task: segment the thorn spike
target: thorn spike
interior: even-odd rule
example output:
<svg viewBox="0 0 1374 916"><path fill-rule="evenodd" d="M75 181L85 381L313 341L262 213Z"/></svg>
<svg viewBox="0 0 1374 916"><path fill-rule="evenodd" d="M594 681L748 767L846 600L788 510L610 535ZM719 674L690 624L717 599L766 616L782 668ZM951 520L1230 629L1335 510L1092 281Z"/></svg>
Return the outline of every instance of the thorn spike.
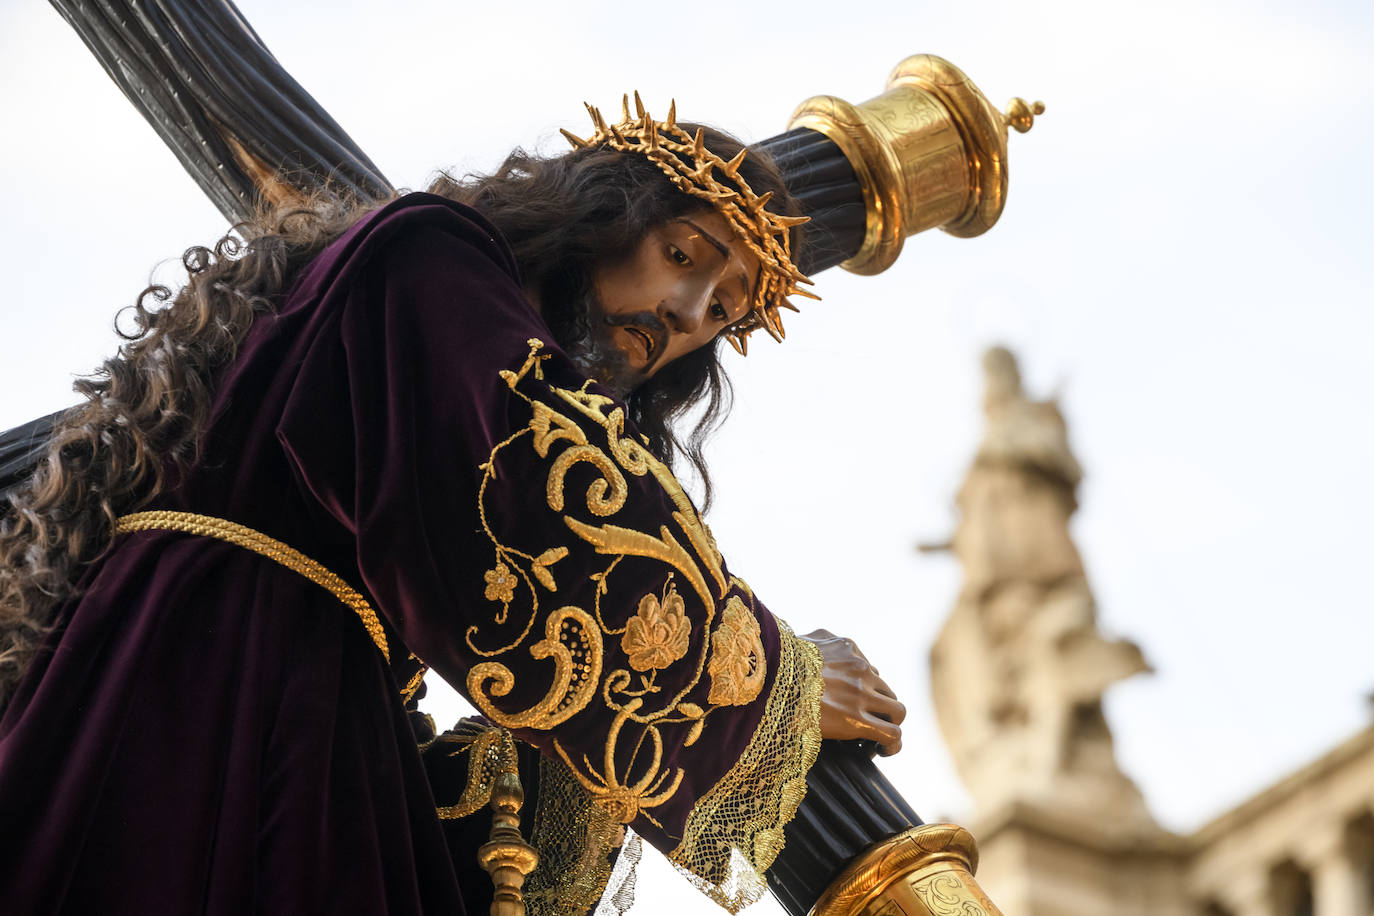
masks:
<svg viewBox="0 0 1374 916"><path fill-rule="evenodd" d="M804 224L810 221L812 217L806 216L794 216L774 215L773 219L776 225L785 229Z"/></svg>
<svg viewBox="0 0 1374 916"><path fill-rule="evenodd" d="M693 148L694 156L699 158L703 155L705 148L704 133L703 129L698 128L693 140Z"/></svg>
<svg viewBox="0 0 1374 916"><path fill-rule="evenodd" d="M746 157L747 149L741 149L724 167L724 171L733 178L737 176L738 169Z"/></svg>
<svg viewBox="0 0 1374 916"><path fill-rule="evenodd" d="M623 115L622 120L624 122L629 122L631 119L630 115L629 100L628 94L622 94L622 111Z"/></svg>
<svg viewBox="0 0 1374 916"><path fill-rule="evenodd" d="M561 133L574 149L580 149L588 147L591 144L566 129L560 129Z"/></svg>
<svg viewBox="0 0 1374 916"><path fill-rule="evenodd" d="M639 92L635 89L634 94L634 100L638 117L642 118L646 117L646 110L642 102ZM628 111L627 113L627 121L628 119Z"/></svg>
<svg viewBox="0 0 1374 916"><path fill-rule="evenodd" d="M676 110L675 99L670 101L670 108L668 114L666 123L668 127L676 127Z"/></svg>

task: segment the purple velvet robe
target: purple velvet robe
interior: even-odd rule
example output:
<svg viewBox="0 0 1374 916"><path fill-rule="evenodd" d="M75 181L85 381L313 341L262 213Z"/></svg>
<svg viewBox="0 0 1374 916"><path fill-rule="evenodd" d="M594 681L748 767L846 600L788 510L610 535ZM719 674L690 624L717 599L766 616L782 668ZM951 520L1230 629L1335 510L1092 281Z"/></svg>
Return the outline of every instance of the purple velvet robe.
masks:
<svg viewBox="0 0 1374 916"><path fill-rule="evenodd" d="M495 719L573 770L588 792L665 852L679 846L694 808L748 753L770 699L816 671L800 664L776 673L790 637L723 566L708 532L605 395L580 377L522 293L512 255L487 222L467 208L427 195L411 195L364 219L302 271L274 317L261 318L219 386L201 462L155 506L230 519L283 541L332 570L364 594L384 618L393 664L415 653ZM62 606L53 634L0 721L0 911L7 913L461 913L462 893L392 671L356 617L319 585L242 547L180 532L124 534L82 577L80 597Z"/></svg>

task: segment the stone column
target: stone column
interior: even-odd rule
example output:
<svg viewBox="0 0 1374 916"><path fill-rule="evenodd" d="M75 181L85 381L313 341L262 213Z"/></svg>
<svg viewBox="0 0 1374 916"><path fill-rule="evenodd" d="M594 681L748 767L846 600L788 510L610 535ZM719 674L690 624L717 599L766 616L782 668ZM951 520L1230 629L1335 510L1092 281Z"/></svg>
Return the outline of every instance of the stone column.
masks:
<svg viewBox="0 0 1374 916"><path fill-rule="evenodd" d="M1268 869L1256 862L1254 870L1242 877L1226 890L1223 903L1237 916L1284 916L1278 912Z"/></svg>
<svg viewBox="0 0 1374 916"><path fill-rule="evenodd" d="M1354 858L1344 822L1312 835L1305 863L1312 877L1314 911L1316 916L1368 916L1371 910L1371 903L1361 870Z"/></svg>

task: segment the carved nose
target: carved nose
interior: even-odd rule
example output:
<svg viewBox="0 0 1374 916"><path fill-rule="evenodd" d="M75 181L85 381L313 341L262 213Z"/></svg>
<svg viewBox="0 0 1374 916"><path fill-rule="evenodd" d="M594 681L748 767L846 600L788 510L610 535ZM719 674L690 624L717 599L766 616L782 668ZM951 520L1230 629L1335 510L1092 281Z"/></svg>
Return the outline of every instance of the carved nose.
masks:
<svg viewBox="0 0 1374 916"><path fill-rule="evenodd" d="M710 295L709 291L697 296L685 297L681 300L668 303L663 316L664 321L672 331L685 334L692 334L701 327L708 311Z"/></svg>

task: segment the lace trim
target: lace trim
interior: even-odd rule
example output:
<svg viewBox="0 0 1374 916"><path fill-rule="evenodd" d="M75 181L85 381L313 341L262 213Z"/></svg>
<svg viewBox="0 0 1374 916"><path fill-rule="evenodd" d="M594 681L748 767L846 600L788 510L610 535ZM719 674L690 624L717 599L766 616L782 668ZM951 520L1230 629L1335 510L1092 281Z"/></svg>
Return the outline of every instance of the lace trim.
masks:
<svg viewBox="0 0 1374 916"><path fill-rule="evenodd" d="M616 862L608 886L596 911L594 916L622 916L633 907L637 874L636 869L642 857L642 839L626 827L626 838Z"/></svg>
<svg viewBox="0 0 1374 916"><path fill-rule="evenodd" d="M776 678L759 727L736 765L695 805L687 819L682 841L668 858L695 886L732 914L758 899L767 888L763 874L784 846L783 829L795 813L806 791L805 775L815 761L820 748L821 655L815 644L795 636L787 625L779 619L781 645Z"/></svg>
<svg viewBox="0 0 1374 916"><path fill-rule="evenodd" d="M621 841L622 831L603 806L595 804L592 797L560 761L541 756L537 808L531 832L531 843L539 852L540 864L526 881L524 896L527 912L533 916L582 916L596 906L612 876L611 853Z"/></svg>

